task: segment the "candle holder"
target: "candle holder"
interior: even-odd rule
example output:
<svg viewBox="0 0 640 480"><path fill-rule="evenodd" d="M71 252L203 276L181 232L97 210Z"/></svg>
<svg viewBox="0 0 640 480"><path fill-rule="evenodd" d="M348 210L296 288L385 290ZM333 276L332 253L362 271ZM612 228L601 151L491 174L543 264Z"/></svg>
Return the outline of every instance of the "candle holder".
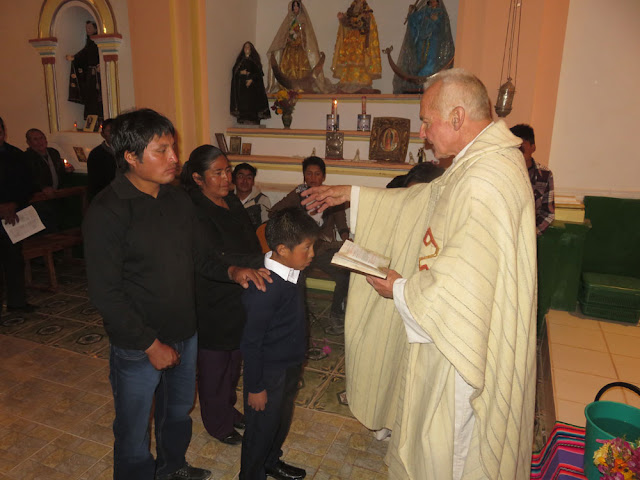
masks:
<svg viewBox="0 0 640 480"><path fill-rule="evenodd" d="M357 119L357 131L370 131L371 129L371 115L369 114L358 114Z"/></svg>
<svg viewBox="0 0 640 480"><path fill-rule="evenodd" d="M339 119L340 119L339 115L331 114L327 114L326 119L326 130L329 131L338 131L339 129Z"/></svg>

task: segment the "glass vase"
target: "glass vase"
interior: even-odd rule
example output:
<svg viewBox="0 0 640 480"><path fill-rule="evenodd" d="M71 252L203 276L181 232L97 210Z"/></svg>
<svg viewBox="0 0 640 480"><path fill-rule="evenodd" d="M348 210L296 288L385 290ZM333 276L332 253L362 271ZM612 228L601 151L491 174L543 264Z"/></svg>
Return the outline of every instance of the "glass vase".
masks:
<svg viewBox="0 0 640 480"><path fill-rule="evenodd" d="M292 113L282 113L282 122L285 129L290 129L290 128L292 121Z"/></svg>

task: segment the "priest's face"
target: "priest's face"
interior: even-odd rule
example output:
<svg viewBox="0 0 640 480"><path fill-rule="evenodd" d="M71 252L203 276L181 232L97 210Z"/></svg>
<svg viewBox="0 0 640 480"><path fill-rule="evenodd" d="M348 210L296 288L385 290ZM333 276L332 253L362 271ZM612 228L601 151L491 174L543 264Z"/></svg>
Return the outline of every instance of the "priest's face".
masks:
<svg viewBox="0 0 640 480"><path fill-rule="evenodd" d="M432 148L435 157L439 159L451 157L457 154L455 145L456 133L450 118L442 118L441 114L436 106L436 101L442 87L442 83L437 83L427 89L424 93L421 101L420 114L420 118L422 122L420 130L420 137L428 142Z"/></svg>

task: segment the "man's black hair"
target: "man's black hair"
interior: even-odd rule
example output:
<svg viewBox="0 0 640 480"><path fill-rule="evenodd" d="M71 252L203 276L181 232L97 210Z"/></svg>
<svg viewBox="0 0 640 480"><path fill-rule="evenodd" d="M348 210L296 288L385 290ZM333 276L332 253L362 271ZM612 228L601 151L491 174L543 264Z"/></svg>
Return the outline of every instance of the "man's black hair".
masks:
<svg viewBox="0 0 640 480"><path fill-rule="evenodd" d="M305 158L302 165L303 175L306 171L306 170L310 165L314 165L318 166L321 170L323 176L326 176L326 169L325 162L320 157L314 156L309 157Z"/></svg>
<svg viewBox="0 0 640 480"><path fill-rule="evenodd" d="M253 176L254 177L256 177L257 173L257 169L253 166L247 163L240 163L233 169L232 176L232 181L235 183L237 173L241 170L249 170Z"/></svg>
<svg viewBox="0 0 640 480"><path fill-rule="evenodd" d="M121 114L113 120L112 127L112 145L115 151L116 161L120 169L124 171L129 170L129 165L124 157L126 151L135 154L139 162L142 162L144 150L155 137L161 137L168 134L175 137L175 129L172 123L169 119L155 111L150 109L141 109Z"/></svg>
<svg viewBox="0 0 640 480"><path fill-rule="evenodd" d="M265 235L267 243L270 249L275 251L279 245L283 245L291 250L304 241L309 239L315 241L319 234L319 226L311 216L305 211L298 207L291 207L277 211L267 223L265 231Z"/></svg>
<svg viewBox="0 0 640 480"><path fill-rule="evenodd" d="M531 145L535 145L535 137L533 128L527 124L519 124L514 126L510 128L511 133L523 140L528 141Z"/></svg>

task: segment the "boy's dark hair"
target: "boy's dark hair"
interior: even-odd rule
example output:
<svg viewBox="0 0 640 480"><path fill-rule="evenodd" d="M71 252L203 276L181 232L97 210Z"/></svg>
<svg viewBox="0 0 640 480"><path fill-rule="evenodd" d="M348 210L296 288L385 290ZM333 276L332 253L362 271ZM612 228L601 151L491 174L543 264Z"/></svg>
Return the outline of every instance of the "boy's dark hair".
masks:
<svg viewBox="0 0 640 480"><path fill-rule="evenodd" d="M271 250L275 251L279 245L283 245L291 250L305 240L310 239L315 241L319 234L319 227L313 218L305 211L298 207L291 207L277 211L269 221L266 226L265 233L266 240L268 245Z"/></svg>
<svg viewBox="0 0 640 480"><path fill-rule="evenodd" d="M523 140L528 141L531 145L535 145L535 137L533 128L527 124L519 124L514 126L510 128L511 133Z"/></svg>
<svg viewBox="0 0 640 480"><path fill-rule="evenodd" d="M102 123L102 129L104 130L105 128L113 123L114 119L110 118L106 119L104 119Z"/></svg>
<svg viewBox="0 0 640 480"><path fill-rule="evenodd" d="M257 173L257 169L253 166L247 163L240 163L233 169L232 176L232 181L235 183L237 173L241 170L249 170L253 176L254 177L256 177Z"/></svg>
<svg viewBox="0 0 640 480"><path fill-rule="evenodd" d="M305 158L302 164L303 174L310 165L315 165L319 167L321 169L323 176L326 176L326 169L325 162L319 157L315 156L312 156Z"/></svg>
<svg viewBox="0 0 640 480"><path fill-rule="evenodd" d="M168 134L175 137L175 129L171 121L164 116L153 110L144 108L121 114L114 119L112 125L112 145L115 151L116 162L122 171L128 171L129 165L123 156L127 151L135 154L139 162L142 162L144 150L153 139L155 137L161 137Z"/></svg>

